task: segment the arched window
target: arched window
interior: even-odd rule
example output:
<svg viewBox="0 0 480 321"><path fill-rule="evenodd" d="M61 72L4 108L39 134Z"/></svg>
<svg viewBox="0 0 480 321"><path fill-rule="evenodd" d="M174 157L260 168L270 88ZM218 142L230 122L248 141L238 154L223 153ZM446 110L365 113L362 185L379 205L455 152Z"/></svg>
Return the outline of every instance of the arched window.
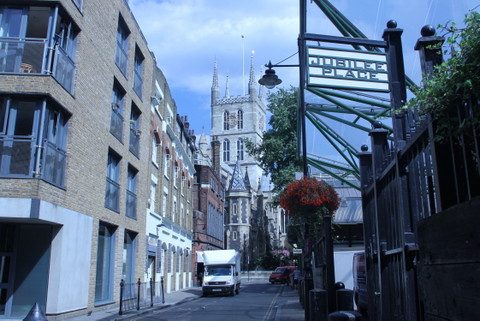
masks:
<svg viewBox="0 0 480 321"><path fill-rule="evenodd" d="M244 144L243 139L239 139L238 141L237 139L237 159L240 160L244 160Z"/></svg>
<svg viewBox="0 0 480 321"><path fill-rule="evenodd" d="M223 130L229 130L229 113L228 111L224 111L223 118Z"/></svg>
<svg viewBox="0 0 480 321"><path fill-rule="evenodd" d="M230 141L227 139L225 139L223 143L223 161L225 162L229 162L230 160Z"/></svg>
<svg viewBox="0 0 480 321"><path fill-rule="evenodd" d="M243 112L242 110L238 110L237 113L237 128L239 129L243 129Z"/></svg>

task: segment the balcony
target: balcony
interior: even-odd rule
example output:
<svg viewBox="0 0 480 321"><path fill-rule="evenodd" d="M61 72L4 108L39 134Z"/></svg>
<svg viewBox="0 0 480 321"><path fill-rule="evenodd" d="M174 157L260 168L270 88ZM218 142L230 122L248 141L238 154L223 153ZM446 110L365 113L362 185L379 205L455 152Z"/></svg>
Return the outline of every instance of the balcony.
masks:
<svg viewBox="0 0 480 321"><path fill-rule="evenodd" d="M111 117L110 132L121 142L123 142L123 136L122 138L123 128L123 123L124 119L121 113L118 108L113 107Z"/></svg>
<svg viewBox="0 0 480 321"><path fill-rule="evenodd" d="M120 190L120 186L118 183L107 177L106 192L105 203L105 207L106 207L118 213L119 211L119 202Z"/></svg>
<svg viewBox="0 0 480 321"><path fill-rule="evenodd" d="M64 179L66 160L66 152L48 141L44 141L42 146L37 146L35 137L27 136L0 136L0 177L5 178L40 178L58 187L64 187Z"/></svg>
<svg viewBox="0 0 480 321"><path fill-rule="evenodd" d="M134 128L130 128L130 132L129 147L130 152L138 158L139 158L140 138L140 130L138 130Z"/></svg>
<svg viewBox="0 0 480 321"><path fill-rule="evenodd" d="M53 48L48 48L47 39L22 38L6 38L0 37L0 73L15 74L41 74L52 75L69 93L74 94L74 88L75 64L60 46L56 46Z"/></svg>
<svg viewBox="0 0 480 321"><path fill-rule="evenodd" d="M126 205L126 216L133 219L136 219L137 197L135 193L127 190L126 195L126 200L127 198Z"/></svg>

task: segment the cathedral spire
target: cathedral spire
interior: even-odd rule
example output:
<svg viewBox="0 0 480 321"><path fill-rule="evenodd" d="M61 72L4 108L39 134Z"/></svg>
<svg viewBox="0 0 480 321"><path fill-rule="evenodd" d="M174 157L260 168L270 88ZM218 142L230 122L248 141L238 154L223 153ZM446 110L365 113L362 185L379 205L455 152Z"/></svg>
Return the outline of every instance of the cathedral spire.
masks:
<svg viewBox="0 0 480 321"><path fill-rule="evenodd" d="M245 182L243 176L242 178L240 163L238 158L233 171L232 177L230 182L229 191L247 191L247 187L245 186Z"/></svg>
<svg viewBox="0 0 480 321"><path fill-rule="evenodd" d="M216 103L219 98L219 89L218 78L217 63L215 59L214 66L213 79L212 83L211 94L211 103L212 105L216 104Z"/></svg>
<svg viewBox="0 0 480 321"><path fill-rule="evenodd" d="M251 98L256 98L256 87L255 74L254 67L253 56L254 52L252 50L250 69L250 75L248 87L248 94L249 94Z"/></svg>
<svg viewBox="0 0 480 321"><path fill-rule="evenodd" d="M230 97L229 86L229 77L227 74L226 81L225 96L225 98L229 98Z"/></svg>

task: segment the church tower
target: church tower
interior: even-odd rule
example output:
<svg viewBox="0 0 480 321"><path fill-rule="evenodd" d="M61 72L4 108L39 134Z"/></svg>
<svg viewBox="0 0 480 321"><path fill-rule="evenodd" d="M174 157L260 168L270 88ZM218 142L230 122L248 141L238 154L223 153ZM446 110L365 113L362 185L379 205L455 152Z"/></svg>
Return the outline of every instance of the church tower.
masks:
<svg viewBox="0 0 480 321"><path fill-rule="evenodd" d="M250 180L250 186L254 189L258 189L258 184L263 172L257 161L246 152L245 143L247 139L257 144L261 142L265 128L266 108L261 98L261 91L257 89L257 84L253 64L253 54L251 59L249 83L248 84L248 94L236 96L231 96L227 80L224 98L220 98L220 92L218 80L218 71L216 62L215 61L211 98L211 122L212 124L211 135L217 137L221 144L221 162L222 174L229 178L232 174L236 163L239 162L242 173L248 172L248 176Z"/></svg>

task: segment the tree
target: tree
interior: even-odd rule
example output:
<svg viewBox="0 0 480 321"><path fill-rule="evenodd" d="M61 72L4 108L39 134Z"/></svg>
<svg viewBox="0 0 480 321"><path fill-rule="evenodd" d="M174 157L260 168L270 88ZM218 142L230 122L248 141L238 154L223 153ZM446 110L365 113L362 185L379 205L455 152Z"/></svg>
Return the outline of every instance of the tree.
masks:
<svg viewBox="0 0 480 321"><path fill-rule="evenodd" d="M274 186L274 192L281 192L288 183L294 180L294 173L301 170L301 162L298 158L297 153L297 109L298 104L297 100L298 92L297 88L292 87L288 90L282 88L268 96L268 101L267 110L272 114L269 121L270 128L264 133L261 145L256 145L251 141L246 141L246 148L250 155L257 159L265 172L271 175L271 179Z"/></svg>

